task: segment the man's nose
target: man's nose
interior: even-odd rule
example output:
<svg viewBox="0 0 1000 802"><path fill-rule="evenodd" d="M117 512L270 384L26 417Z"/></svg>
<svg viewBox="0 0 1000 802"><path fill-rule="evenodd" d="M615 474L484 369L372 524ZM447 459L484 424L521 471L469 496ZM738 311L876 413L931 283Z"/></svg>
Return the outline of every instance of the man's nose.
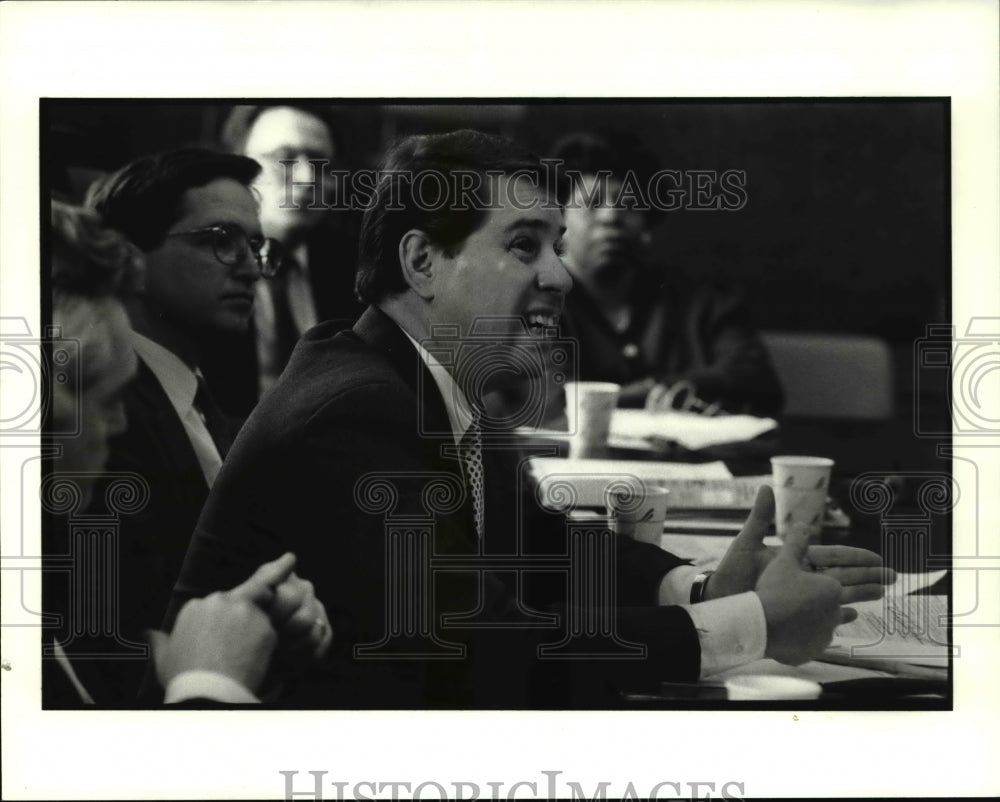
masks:
<svg viewBox="0 0 1000 802"><path fill-rule="evenodd" d="M540 289L555 293L564 296L572 289L573 281L562 260L558 255L552 254L551 258L546 259L539 272L538 279L538 285Z"/></svg>
<svg viewBox="0 0 1000 802"><path fill-rule="evenodd" d="M291 180L297 184L306 183L311 183L320 179L322 175L321 168L310 163L308 155L300 154L290 168Z"/></svg>
<svg viewBox="0 0 1000 802"><path fill-rule="evenodd" d="M232 276L251 285L261 278L261 267L256 257L250 248L247 247L242 258L232 269Z"/></svg>

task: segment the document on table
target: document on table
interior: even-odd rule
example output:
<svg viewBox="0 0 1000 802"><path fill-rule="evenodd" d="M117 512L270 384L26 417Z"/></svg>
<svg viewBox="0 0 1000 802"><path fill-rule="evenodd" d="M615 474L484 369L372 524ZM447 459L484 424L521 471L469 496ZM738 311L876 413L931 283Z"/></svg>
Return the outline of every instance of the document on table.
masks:
<svg viewBox="0 0 1000 802"><path fill-rule="evenodd" d="M618 409L613 413L609 435L619 442L643 442L651 438L674 442L691 452L711 447L749 441L778 427L774 419L743 415L704 416L686 412L648 412L644 410Z"/></svg>
<svg viewBox="0 0 1000 802"><path fill-rule="evenodd" d="M833 641L820 660L877 671L919 676L939 676L948 666L949 650L945 623L948 612L948 599L944 596L913 593L937 583L947 572L943 571L898 575L897 583L887 588L885 598L849 605L858 611L858 619L837 628ZM700 570L716 569L733 538L708 535L668 534L662 535L661 546L677 556L691 560ZM772 535L764 539L765 546L781 546L781 541Z"/></svg>
<svg viewBox="0 0 1000 802"><path fill-rule="evenodd" d="M539 496L543 505L556 509L563 508L568 487L572 489L575 505L581 507L605 507L605 491L613 483L654 482L663 483L672 491L668 504L673 508L680 505L690 489L702 488L713 494L716 502L722 501L725 491L733 503L743 503L748 493L735 491L743 479L734 479L722 461L698 464L631 460L567 459L540 457L529 460L529 469L539 486ZM725 506L719 502L712 506Z"/></svg>
<svg viewBox="0 0 1000 802"><path fill-rule="evenodd" d="M837 627L833 642L820 659L843 664L885 670L904 675L925 677L944 675L953 652L948 643L946 627L948 600L946 596L912 593L912 591L933 585L945 575L945 570L920 574L901 574L895 586L891 586L883 599L853 604L858 613L857 620Z"/></svg>

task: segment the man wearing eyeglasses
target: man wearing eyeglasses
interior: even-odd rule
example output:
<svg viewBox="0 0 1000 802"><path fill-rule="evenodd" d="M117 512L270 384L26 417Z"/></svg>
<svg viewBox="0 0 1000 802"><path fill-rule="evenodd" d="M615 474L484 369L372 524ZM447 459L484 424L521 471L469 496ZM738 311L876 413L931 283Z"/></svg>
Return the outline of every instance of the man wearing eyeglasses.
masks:
<svg viewBox="0 0 1000 802"><path fill-rule="evenodd" d="M143 252L146 266L143 287L125 302L132 327L131 342L139 361L137 376L124 395L128 430L111 439L107 471L136 473L149 488L145 507L120 519L121 584L116 615L121 639L141 643L144 630L159 626L197 518L235 434L234 427L218 407L199 367L204 348L216 337L245 332L253 309L255 285L262 275L273 276L279 259L277 243L263 238L256 201L250 187L261 167L250 158L198 149L184 149L137 159L89 188L87 203L108 227L118 230ZM127 703L141 680L142 661L120 662L122 675L118 684ZM94 513L107 512L105 493L96 492Z"/></svg>

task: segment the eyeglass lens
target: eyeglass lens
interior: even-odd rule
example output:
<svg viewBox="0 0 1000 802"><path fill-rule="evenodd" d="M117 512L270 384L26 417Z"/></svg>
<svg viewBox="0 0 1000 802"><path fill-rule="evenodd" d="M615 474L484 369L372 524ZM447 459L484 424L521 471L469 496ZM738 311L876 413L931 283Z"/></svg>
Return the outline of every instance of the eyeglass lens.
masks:
<svg viewBox="0 0 1000 802"><path fill-rule="evenodd" d="M214 239L214 246L218 260L227 265L237 265L245 258L248 250L252 252L262 274L266 276L273 275L278 264L276 260L278 248L273 247L273 240L266 239L259 243L251 241L245 231L235 226L220 226L215 230Z"/></svg>

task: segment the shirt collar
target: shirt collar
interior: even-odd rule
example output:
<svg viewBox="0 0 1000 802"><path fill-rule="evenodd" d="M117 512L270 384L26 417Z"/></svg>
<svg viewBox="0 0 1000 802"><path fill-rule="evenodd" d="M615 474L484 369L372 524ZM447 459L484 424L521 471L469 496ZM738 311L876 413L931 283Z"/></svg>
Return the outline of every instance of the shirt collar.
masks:
<svg viewBox="0 0 1000 802"><path fill-rule="evenodd" d="M161 345L133 330L130 337L132 345L136 353L147 365L159 381L179 417L183 418L192 407L197 391L197 374L188 367L178 356Z"/></svg>
<svg viewBox="0 0 1000 802"><path fill-rule="evenodd" d="M429 370L442 396L456 444L459 444L471 425L473 418L473 410L464 393L443 364L407 332L401 329L406 336L414 346Z"/></svg>

